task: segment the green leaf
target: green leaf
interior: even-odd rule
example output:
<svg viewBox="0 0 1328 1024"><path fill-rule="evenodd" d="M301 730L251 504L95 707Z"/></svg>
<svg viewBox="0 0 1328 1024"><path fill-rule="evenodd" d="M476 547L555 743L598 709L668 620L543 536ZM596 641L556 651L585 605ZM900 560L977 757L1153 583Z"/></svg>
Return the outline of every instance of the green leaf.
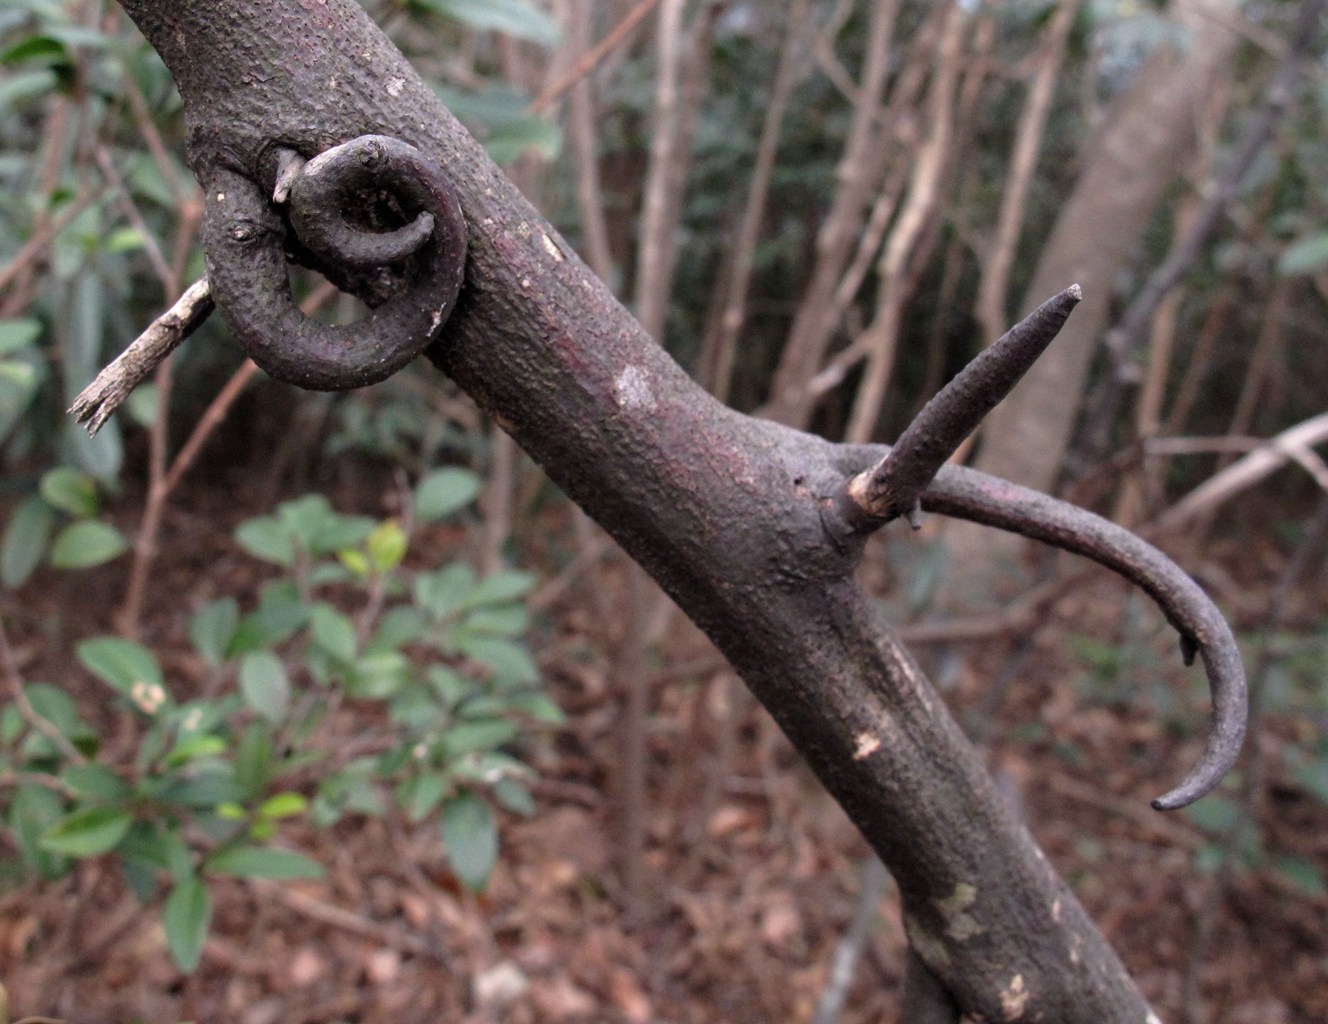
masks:
<svg viewBox="0 0 1328 1024"><path fill-rule="evenodd" d="M199 609L191 619L188 629L190 639L194 647L209 665L217 666L223 663L236 631L239 616L237 601L231 597L225 597L211 602Z"/></svg>
<svg viewBox="0 0 1328 1024"><path fill-rule="evenodd" d="M377 629L365 650L369 653L376 653L388 650L395 650L405 645L419 641L426 633L426 623L419 609L408 606L400 606L387 611L378 622Z"/></svg>
<svg viewBox="0 0 1328 1024"><path fill-rule="evenodd" d="M0 579L7 587L16 587L25 582L42 559L55 523L55 513L40 496L32 495L16 507L8 523L0 547Z"/></svg>
<svg viewBox="0 0 1328 1024"><path fill-rule="evenodd" d="M433 813L445 795L448 787L448 781L442 773L433 772L414 776L405 781L399 789L397 794L398 802L412 822L418 823Z"/></svg>
<svg viewBox="0 0 1328 1024"><path fill-rule="evenodd" d="M312 542L311 553L318 555L329 555L364 542L378 525L377 521L370 517L335 514L325 522Z"/></svg>
<svg viewBox="0 0 1328 1024"><path fill-rule="evenodd" d="M314 606L310 619L310 632L315 644L339 662L349 662L355 658L358 643L355 627L350 618L328 603L320 603Z"/></svg>
<svg viewBox="0 0 1328 1024"><path fill-rule="evenodd" d="M114 254L134 251L144 248L144 236L138 228L131 226L124 226L109 233L104 244L105 251Z"/></svg>
<svg viewBox="0 0 1328 1024"><path fill-rule="evenodd" d="M205 862L205 869L221 874L251 878L282 879L310 879L322 877L324 873L322 866L308 857L293 851L278 848L251 846L238 846L222 850Z"/></svg>
<svg viewBox="0 0 1328 1024"><path fill-rule="evenodd" d="M305 797L298 793L292 792L283 792L272 795L260 805L257 811L258 817L271 820L276 820L301 814L306 810L308 803Z"/></svg>
<svg viewBox="0 0 1328 1024"><path fill-rule="evenodd" d="M128 544L118 530L109 524L98 520L84 520L67 525L57 536L51 550L50 560L54 567L64 569L81 569L93 567L111 561L128 550Z"/></svg>
<svg viewBox="0 0 1328 1024"><path fill-rule="evenodd" d="M94 762L86 762L82 764L69 765L61 773L60 778L78 798L114 803L127 800L132 794L131 788L125 781L104 765Z"/></svg>
<svg viewBox="0 0 1328 1024"><path fill-rule="evenodd" d="M77 659L93 674L122 695L139 701L142 691L135 697L135 688L144 686L164 688L164 680L159 664L151 651L141 644L118 637L98 637L79 642L75 649Z"/></svg>
<svg viewBox="0 0 1328 1024"><path fill-rule="evenodd" d="M16 705L11 702L5 705L0 711L0 746L11 746L28 727Z"/></svg>
<svg viewBox="0 0 1328 1024"><path fill-rule="evenodd" d="M132 856L121 850L118 858L128 886L141 905L149 904L156 895L158 880L158 870L154 865L138 857Z"/></svg>
<svg viewBox="0 0 1328 1024"><path fill-rule="evenodd" d="M535 684L539 678L538 668L529 654L522 646L505 639L459 632L452 637L454 648L490 668L496 685L507 688Z"/></svg>
<svg viewBox="0 0 1328 1024"><path fill-rule="evenodd" d="M234 759L236 782L247 797L253 798L263 792L273 775L273 758L274 752L270 728L266 723L255 719L242 733L238 742Z"/></svg>
<svg viewBox="0 0 1328 1024"><path fill-rule="evenodd" d="M362 578L368 577L370 571L370 563L368 557L361 551L351 548L341 550L337 553L339 560L353 575Z"/></svg>
<svg viewBox="0 0 1328 1024"><path fill-rule="evenodd" d="M507 809L525 817L531 817L536 811L535 802L528 788L518 780L508 777L497 779L492 788L495 798Z"/></svg>
<svg viewBox="0 0 1328 1024"><path fill-rule="evenodd" d="M1276 271L1282 276L1295 276L1316 274L1328 266L1328 231L1323 231L1293 243L1282 253Z"/></svg>
<svg viewBox="0 0 1328 1024"><path fill-rule="evenodd" d="M8 356L30 345L40 337L42 332L41 322L33 318L0 320L0 356Z"/></svg>
<svg viewBox="0 0 1328 1024"><path fill-rule="evenodd" d="M312 550L319 533L335 514L327 498L320 494L308 494L298 498L283 502L278 506L277 515L280 520L308 550Z"/></svg>
<svg viewBox="0 0 1328 1024"><path fill-rule="evenodd" d="M12 65L26 61L36 60L47 63L69 63L71 58L65 45L49 34L27 36L0 54L0 63Z"/></svg>
<svg viewBox="0 0 1328 1024"><path fill-rule="evenodd" d="M485 887L497 858L498 840L496 817L489 805L475 794L467 791L449 799L444 803L440 818L440 829L449 862L460 881L468 888L477 892Z"/></svg>
<svg viewBox="0 0 1328 1024"><path fill-rule="evenodd" d="M12 360L0 360L0 384L8 385L18 392L17 403L24 403L28 400L25 396L36 388L37 376L37 370L30 362L14 359Z"/></svg>
<svg viewBox="0 0 1328 1024"><path fill-rule="evenodd" d="M89 473L69 467L57 467L43 474L39 486L40 494L50 505L75 517L86 518L97 515L101 508L96 481Z"/></svg>
<svg viewBox="0 0 1328 1024"><path fill-rule="evenodd" d="M420 0L424 5L438 12L451 17L472 28L502 32L511 36L550 46L559 41L560 33L557 23L549 15L525 0Z"/></svg>
<svg viewBox="0 0 1328 1024"><path fill-rule="evenodd" d="M25 427L17 432L21 443L31 444L37 432L44 429L31 419L23 419L41 391L41 386L50 373L49 361L45 353L30 348L22 350L12 357L0 359L0 440L10 436L22 421Z"/></svg>
<svg viewBox="0 0 1328 1024"><path fill-rule="evenodd" d="M133 822L132 816L122 808L106 806L93 806L76 811L63 819L43 835L40 842L42 847L51 852L79 858L96 856L114 849L127 834Z"/></svg>
<svg viewBox="0 0 1328 1024"><path fill-rule="evenodd" d="M239 677L240 691L247 705L268 721L276 723L283 718L289 706L290 694L290 684L284 667L279 659L268 651L255 651L245 655L240 666Z"/></svg>
<svg viewBox="0 0 1328 1024"><path fill-rule="evenodd" d="M444 733L442 739L449 758L455 759L470 753L492 751L513 740L520 732L514 722L503 719L485 719L460 723Z"/></svg>
<svg viewBox="0 0 1328 1024"><path fill-rule="evenodd" d="M383 699L391 696L410 679L410 662L400 653L393 650L362 656L354 664L346 684L348 693L353 696L364 699Z"/></svg>
<svg viewBox="0 0 1328 1024"><path fill-rule="evenodd" d="M185 736L178 741L167 756L166 763L169 767L176 768L197 760L216 757L226 751L227 745L223 738L207 733L193 733Z"/></svg>
<svg viewBox="0 0 1328 1024"><path fill-rule="evenodd" d="M150 865L155 869L167 870L171 864L170 855L171 837L179 838L177 833L159 830L156 824L141 821L135 823L118 848L117 853L122 857L130 857Z"/></svg>
<svg viewBox="0 0 1328 1024"><path fill-rule="evenodd" d="M1278 856L1273 863L1277 871L1303 891L1315 896L1323 896L1328 890L1323 872L1314 862L1303 858L1291 856Z"/></svg>
<svg viewBox="0 0 1328 1024"><path fill-rule="evenodd" d="M117 301L113 279L89 266L87 248L96 246L105 232L104 207L95 205L84 211L87 219L81 226L88 232L87 238L78 242L77 260L68 272L71 276L69 309L61 311L63 321L68 325L61 348L64 378L68 382L90 382L102 367L108 329L114 318L108 314L107 301ZM112 482L118 477L123 460L122 435L114 419L92 437L69 417L63 420L63 445L74 463L80 465L101 481ZM77 219L67 234L77 235Z"/></svg>
<svg viewBox="0 0 1328 1024"><path fill-rule="evenodd" d="M490 157L499 165L512 163L530 150L549 161L556 159L562 147L562 133L560 127L546 117L531 114L513 118L495 126L483 137L483 144Z"/></svg>
<svg viewBox="0 0 1328 1024"><path fill-rule="evenodd" d="M36 713L56 728L66 739L76 743L95 739L96 735L87 724L80 719L75 702L65 691L45 683L33 683L24 686L24 692ZM47 738L39 733L32 733L29 738L40 741L43 750L54 750Z"/></svg>
<svg viewBox="0 0 1328 1024"><path fill-rule="evenodd" d="M483 606L509 603L527 594L534 586L536 578L533 574L509 570L495 573L484 578L466 596L463 603L463 608L475 608Z"/></svg>
<svg viewBox="0 0 1328 1024"><path fill-rule="evenodd" d="M8 823L18 843L20 854L24 862L46 879L58 878L68 864L63 858L41 847L41 838L65 813L60 797L52 791L42 786L26 784L18 786L9 808Z"/></svg>
<svg viewBox="0 0 1328 1024"><path fill-rule="evenodd" d="M308 620L310 609L301 599L293 584L287 581L268 586L264 591L258 609L242 618L227 649L227 657L235 657L248 652L268 648L289 638Z"/></svg>
<svg viewBox="0 0 1328 1024"><path fill-rule="evenodd" d="M366 552L375 571L384 574L399 565L407 550L407 537L397 520L390 519L381 523L369 534L365 544Z"/></svg>
<svg viewBox="0 0 1328 1024"><path fill-rule="evenodd" d="M288 526L274 516L262 516L247 520L238 526L234 535L237 542L244 550L255 557L283 567L290 567L294 562L294 546Z"/></svg>
<svg viewBox="0 0 1328 1024"><path fill-rule="evenodd" d="M235 781L233 771L226 765L214 764L202 769L195 765L190 767L193 777L176 774L168 775L153 796L157 801L212 811L222 804L236 802L244 796Z"/></svg>
<svg viewBox="0 0 1328 1024"><path fill-rule="evenodd" d="M191 876L178 882L167 899L163 911L163 921L167 945L176 964L184 973L192 973L199 962L212 917L212 900L207 888L195 877Z"/></svg>
<svg viewBox="0 0 1328 1024"><path fill-rule="evenodd" d="M311 817L315 825L325 827L336 821L344 813L359 813L371 816L379 816L385 813L381 793L373 781L377 773L374 758L357 758L339 772L321 779L319 792L313 804Z"/></svg>
<svg viewBox="0 0 1328 1024"><path fill-rule="evenodd" d="M445 665L432 664L426 669L426 678L431 688L445 705L450 707L455 705L477 689L476 684Z"/></svg>
<svg viewBox="0 0 1328 1024"><path fill-rule="evenodd" d="M481 482L478 476L469 470L452 467L433 471L422 479L416 486L414 494L414 515L419 522L435 522L448 516L471 503L479 493Z"/></svg>
<svg viewBox="0 0 1328 1024"><path fill-rule="evenodd" d="M524 606L517 604L479 608L466 617L464 628L468 631L502 637L516 637L526 632L529 625L529 615Z"/></svg>
<svg viewBox="0 0 1328 1024"><path fill-rule="evenodd" d="M412 585L415 603L422 607L435 619L441 619L461 608L463 602L476 585L475 571L463 563L454 563L436 571L417 574Z"/></svg>
<svg viewBox="0 0 1328 1024"><path fill-rule="evenodd" d="M1236 802L1221 794L1212 794L1184 808L1183 813L1202 829L1211 833L1223 833L1234 826L1240 815L1240 809Z"/></svg>
<svg viewBox="0 0 1328 1024"><path fill-rule="evenodd" d="M546 694L539 692L514 693L505 699L510 710L524 714L537 721L553 725L562 725L566 720L566 716L559 706Z"/></svg>

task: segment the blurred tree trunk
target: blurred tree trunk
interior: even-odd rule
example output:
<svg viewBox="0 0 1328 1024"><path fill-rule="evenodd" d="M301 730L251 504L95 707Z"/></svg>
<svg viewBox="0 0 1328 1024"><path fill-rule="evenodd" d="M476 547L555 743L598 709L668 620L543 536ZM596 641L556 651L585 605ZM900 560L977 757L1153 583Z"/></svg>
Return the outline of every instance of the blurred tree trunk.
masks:
<svg viewBox="0 0 1328 1024"><path fill-rule="evenodd" d="M1196 144L1196 125L1213 84L1227 74L1239 37L1230 24L1240 15L1233 0L1177 0L1176 15L1188 33L1183 47L1166 46L1153 55L1115 104L1084 155L1082 171L1049 236L1023 304L1029 310L1043 297L1075 281L1083 286L1085 298L1070 323L1013 394L995 410L984 425L984 435L1001 441L981 446L976 468L1043 491L1055 487L1080 409L1092 358L1108 325L1117 277L1135 256L1144 231L1173 179L1170 169L1183 167ZM989 578L1019 550L1020 540L1006 534L997 538L962 523L947 532L954 564L964 564L966 577Z"/></svg>

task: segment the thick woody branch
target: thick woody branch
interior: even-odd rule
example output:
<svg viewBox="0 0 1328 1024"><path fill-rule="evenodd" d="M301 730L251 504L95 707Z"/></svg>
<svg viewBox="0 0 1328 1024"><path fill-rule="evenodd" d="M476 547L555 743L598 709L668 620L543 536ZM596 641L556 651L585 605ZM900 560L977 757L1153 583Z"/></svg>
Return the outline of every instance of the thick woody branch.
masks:
<svg viewBox="0 0 1328 1024"><path fill-rule="evenodd" d="M245 353L274 378L315 390L343 390L383 381L422 353L437 336L455 303L464 273L466 230L456 191L438 166L413 146L389 136L367 134L330 148L302 165L295 151L278 147L273 181L264 188L245 173L226 167L213 168L205 194L204 239L208 276L217 305ZM329 326L303 315L295 304L289 283L287 226L271 197L288 195L294 238L319 264L343 268L353 274L388 265L403 264L404 285L359 322Z"/></svg>

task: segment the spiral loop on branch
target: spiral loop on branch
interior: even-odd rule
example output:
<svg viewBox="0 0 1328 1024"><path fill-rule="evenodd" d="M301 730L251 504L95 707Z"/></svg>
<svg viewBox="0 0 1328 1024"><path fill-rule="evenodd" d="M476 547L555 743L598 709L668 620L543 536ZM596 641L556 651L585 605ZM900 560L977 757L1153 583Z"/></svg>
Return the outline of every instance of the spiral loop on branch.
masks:
<svg viewBox="0 0 1328 1024"><path fill-rule="evenodd" d="M439 167L413 146L388 136L365 135L325 151L292 173L280 192L289 194L289 227L299 245L320 265L352 275L387 266L398 268L404 285L359 322L333 326L312 320L299 311L291 292L287 260L287 225L266 189L235 169L219 169L210 180L205 200L204 239L209 283L216 303L245 353L274 378L312 390L341 390L368 385L387 378L415 358L435 339L456 302L464 274L466 231L457 193Z"/></svg>

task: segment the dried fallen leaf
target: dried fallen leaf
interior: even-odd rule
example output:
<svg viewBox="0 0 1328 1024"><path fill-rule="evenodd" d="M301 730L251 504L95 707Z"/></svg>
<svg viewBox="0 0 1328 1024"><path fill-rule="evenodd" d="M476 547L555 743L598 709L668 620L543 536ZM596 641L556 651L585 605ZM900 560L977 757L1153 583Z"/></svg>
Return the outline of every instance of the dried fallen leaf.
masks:
<svg viewBox="0 0 1328 1024"><path fill-rule="evenodd" d="M565 976L533 983L531 990L531 998L544 1020L560 1021L593 1015L597 1008L595 999Z"/></svg>
<svg viewBox="0 0 1328 1024"><path fill-rule="evenodd" d="M652 1004L631 972L623 968L615 968L612 973L610 984L610 994L615 1005L631 1024L648 1024L654 1017Z"/></svg>
<svg viewBox="0 0 1328 1024"><path fill-rule="evenodd" d="M737 831L757 826L760 822L760 815L749 808L733 804L727 804L717 809L708 822L707 831L712 838L718 839Z"/></svg>

